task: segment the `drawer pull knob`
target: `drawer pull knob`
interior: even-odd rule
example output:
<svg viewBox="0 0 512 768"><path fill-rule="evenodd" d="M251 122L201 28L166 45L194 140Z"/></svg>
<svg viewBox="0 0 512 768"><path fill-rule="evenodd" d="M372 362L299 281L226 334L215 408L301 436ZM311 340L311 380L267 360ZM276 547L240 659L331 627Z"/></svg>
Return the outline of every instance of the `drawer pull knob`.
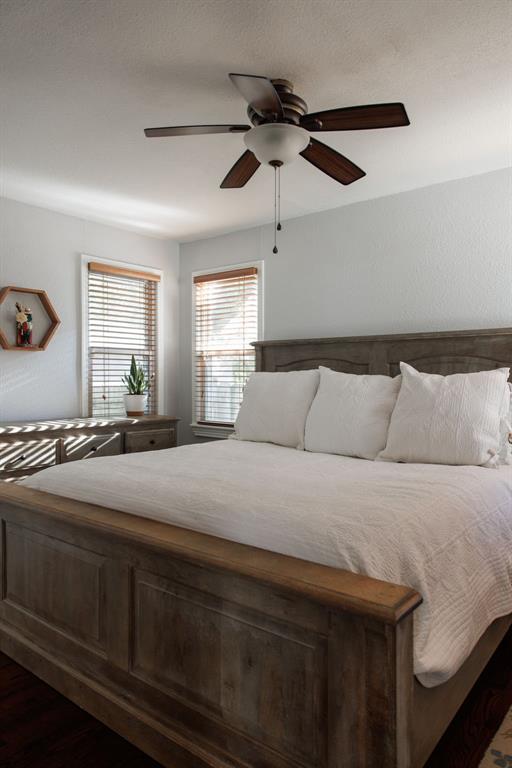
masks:
<svg viewBox="0 0 512 768"><path fill-rule="evenodd" d="M154 445L155 443L155 439L151 439L149 442L150 445Z"/></svg>
<svg viewBox="0 0 512 768"><path fill-rule="evenodd" d="M7 462L4 469L8 469L15 465L21 461L25 460L26 456L22 454L17 457Z"/></svg>

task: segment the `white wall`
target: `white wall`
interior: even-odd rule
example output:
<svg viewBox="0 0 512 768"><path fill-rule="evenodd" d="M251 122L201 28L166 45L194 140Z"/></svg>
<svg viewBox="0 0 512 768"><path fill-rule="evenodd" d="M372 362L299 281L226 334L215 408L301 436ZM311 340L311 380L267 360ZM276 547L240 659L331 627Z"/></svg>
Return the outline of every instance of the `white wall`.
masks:
<svg viewBox="0 0 512 768"><path fill-rule="evenodd" d="M183 244L180 249L180 381L179 414L183 420L179 433L182 443L193 439L189 426L191 419L191 271L255 260L265 259L265 338L295 338L512 326L512 168L504 170L442 184L286 221L278 242L279 254L272 254L272 227L265 226L210 239Z"/></svg>
<svg viewBox="0 0 512 768"><path fill-rule="evenodd" d="M164 412L175 415L177 407L179 247L177 243L147 237L0 198L0 286L12 285L46 289L63 323L45 351L32 353L0 350L0 420L16 420L80 416L81 298L80 277L81 253L158 268L164 271L163 281L165 316L165 340L164 344L165 376Z"/></svg>
<svg viewBox="0 0 512 768"><path fill-rule="evenodd" d="M191 273L195 270L265 259L265 338L284 338L503 326L512 324L512 170L508 169L328 211L285 222L276 256L272 254L272 227L266 226L182 245L179 258L177 243L149 238L0 198L0 284L46 288L63 322L47 350L40 353L0 352L0 420L70 416L80 413L80 253L161 268L164 272L165 305L165 412L181 416L180 441L191 441ZM180 353L178 363L178 324Z"/></svg>

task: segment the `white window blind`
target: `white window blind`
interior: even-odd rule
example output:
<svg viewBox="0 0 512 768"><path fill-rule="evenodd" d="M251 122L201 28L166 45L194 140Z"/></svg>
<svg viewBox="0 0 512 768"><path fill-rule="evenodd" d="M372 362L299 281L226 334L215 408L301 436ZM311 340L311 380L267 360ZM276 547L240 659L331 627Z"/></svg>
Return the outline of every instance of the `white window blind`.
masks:
<svg viewBox="0 0 512 768"><path fill-rule="evenodd" d="M89 415L95 417L113 417L125 415L123 394L127 391L121 377L129 371L132 354L145 372L150 384L145 413L152 414L157 413L157 335L158 275L116 267L107 264L90 262L88 268L88 405Z"/></svg>
<svg viewBox="0 0 512 768"><path fill-rule="evenodd" d="M250 343L258 339L258 268L251 267L204 275L194 276L195 306L195 419L198 424L232 425L237 416L247 378L255 369L255 351Z"/></svg>

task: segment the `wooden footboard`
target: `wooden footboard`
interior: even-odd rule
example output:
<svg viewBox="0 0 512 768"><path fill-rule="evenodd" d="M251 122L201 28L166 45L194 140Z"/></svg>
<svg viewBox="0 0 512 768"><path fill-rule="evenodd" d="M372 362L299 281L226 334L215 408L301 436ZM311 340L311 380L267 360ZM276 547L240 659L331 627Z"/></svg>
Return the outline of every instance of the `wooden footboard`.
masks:
<svg viewBox="0 0 512 768"><path fill-rule="evenodd" d="M168 767L256 768L411 768L412 650L412 613L422 600L414 590L264 551L133 516L18 487L0 487L2 575L0 611L0 649Z"/></svg>

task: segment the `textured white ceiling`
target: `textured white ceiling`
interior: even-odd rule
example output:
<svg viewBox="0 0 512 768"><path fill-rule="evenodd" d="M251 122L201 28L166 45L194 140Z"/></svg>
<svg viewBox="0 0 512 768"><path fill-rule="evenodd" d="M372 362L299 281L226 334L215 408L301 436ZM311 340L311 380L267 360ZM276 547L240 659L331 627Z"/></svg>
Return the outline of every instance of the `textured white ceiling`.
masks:
<svg viewBox="0 0 512 768"><path fill-rule="evenodd" d="M273 180L271 168L261 168L243 190L219 190L221 179L245 148L241 135L219 135L145 140L144 126L245 121L245 104L227 79L230 71L289 78L313 111L340 106L400 100L406 104L412 126L385 130L325 134L323 139L366 170L367 176L346 189L300 159L282 172L282 211L285 218L511 165L512 51L512 2L505 0L125 0L0 0L1 152L3 170L0 194L23 201L154 235L187 240L271 220Z"/></svg>

